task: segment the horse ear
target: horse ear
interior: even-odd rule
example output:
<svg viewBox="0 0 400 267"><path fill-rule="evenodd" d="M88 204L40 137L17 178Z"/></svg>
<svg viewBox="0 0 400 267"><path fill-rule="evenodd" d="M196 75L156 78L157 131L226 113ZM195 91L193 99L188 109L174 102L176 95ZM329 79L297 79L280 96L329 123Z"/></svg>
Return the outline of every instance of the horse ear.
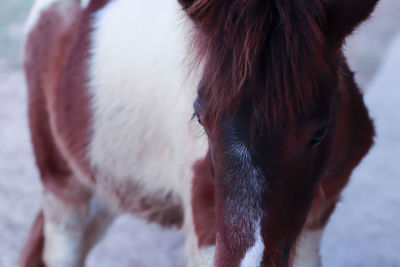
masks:
<svg viewBox="0 0 400 267"><path fill-rule="evenodd" d="M368 18L374 9L376 5L379 0L324 0L325 7L326 13L326 32L328 39L329 43L336 45L341 45L347 35L351 34L353 31L360 23Z"/></svg>

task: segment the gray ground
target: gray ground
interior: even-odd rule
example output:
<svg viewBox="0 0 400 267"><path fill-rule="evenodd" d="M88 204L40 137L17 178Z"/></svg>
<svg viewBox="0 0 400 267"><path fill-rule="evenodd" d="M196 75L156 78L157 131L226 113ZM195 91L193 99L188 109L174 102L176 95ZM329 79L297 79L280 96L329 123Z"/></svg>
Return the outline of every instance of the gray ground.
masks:
<svg viewBox="0 0 400 267"><path fill-rule="evenodd" d="M359 71L357 78L367 89L366 100L377 123L378 131L375 147L354 173L351 183L345 191L341 202L331 219L324 236L322 247L323 262L325 267L400 267L400 180L399 152L400 148L400 114L396 108L400 100L400 74L400 34L394 42L394 37L400 26L400 0L381 0L381 4L372 21L360 28L359 33L350 39L346 50L353 68ZM21 38L21 18L6 26L8 31L15 40L13 47L7 50L0 47L0 113L0 267L12 267L17 265L17 256L41 201L41 188L36 170L34 166L27 129L26 112L26 93L22 74L15 59L15 48ZM177 231L163 230L155 225L148 225L129 216L125 216L118 220L113 226L102 243L97 246L88 258L88 266L93 267L117 266L122 267L137 266L141 267L160 266L173 267L182 265L183 234ZM0 35L2 23L0 18ZM384 63L380 68L382 59Z"/></svg>

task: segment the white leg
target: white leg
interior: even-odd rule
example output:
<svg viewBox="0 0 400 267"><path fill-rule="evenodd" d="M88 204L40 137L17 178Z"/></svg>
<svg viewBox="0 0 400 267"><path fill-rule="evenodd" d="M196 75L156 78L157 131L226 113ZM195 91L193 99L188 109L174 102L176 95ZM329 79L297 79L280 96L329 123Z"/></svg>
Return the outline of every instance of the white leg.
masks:
<svg viewBox="0 0 400 267"><path fill-rule="evenodd" d="M94 205L95 199L91 196L80 199L80 201L68 202L60 200L51 193L47 192L45 195L43 208L45 221L44 228L45 241L43 259L47 267L80 267L84 266L85 259L87 254L94 244L101 238L111 222L113 221L113 216L105 210L102 205Z"/></svg>
<svg viewBox="0 0 400 267"><path fill-rule="evenodd" d="M210 247L206 247L199 249L198 254L198 258L195 260L197 261L195 266L210 267L212 267L214 262L214 258L215 252L216 247L214 246L208 246Z"/></svg>
<svg viewBox="0 0 400 267"><path fill-rule="evenodd" d="M84 202L79 205L74 205L62 201L49 192L46 192L44 198L44 206L43 206L45 222L44 227L45 242L43 258L47 267L78 267L83 266L83 246L82 242L84 235L86 224L86 218L89 213L89 206Z"/></svg>
<svg viewBox="0 0 400 267"><path fill-rule="evenodd" d="M86 226L85 239L85 248L84 252L86 256L94 246L103 238L109 227L113 222L117 215L116 213L110 211L104 204L101 200L95 196L91 198L90 223Z"/></svg>
<svg viewBox="0 0 400 267"><path fill-rule="evenodd" d="M203 247L199 248L198 243L198 238L196 234L193 217L192 210L191 202L187 201L184 206L185 210L185 216L184 229L186 233L186 244L185 249L187 260L187 267L211 267L213 266L215 250L215 246Z"/></svg>
<svg viewBox="0 0 400 267"><path fill-rule="evenodd" d="M298 240L297 245L296 253L294 261L294 267L321 267L321 263L319 251L320 244L323 231L321 230L303 230Z"/></svg>
<svg viewBox="0 0 400 267"><path fill-rule="evenodd" d="M186 246L187 264L188 267L211 267L213 266L215 250L215 246L211 246L205 247L200 248L198 247L197 238L195 235L194 231L190 233L188 233L186 241Z"/></svg>

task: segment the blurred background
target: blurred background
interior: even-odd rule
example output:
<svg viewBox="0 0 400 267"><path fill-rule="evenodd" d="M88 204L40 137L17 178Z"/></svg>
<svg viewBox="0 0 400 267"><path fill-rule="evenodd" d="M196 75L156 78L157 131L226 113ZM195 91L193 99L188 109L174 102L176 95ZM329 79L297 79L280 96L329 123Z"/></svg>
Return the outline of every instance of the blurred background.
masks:
<svg viewBox="0 0 400 267"><path fill-rule="evenodd" d="M366 92L366 99L378 129L376 146L354 173L352 181L344 193L342 200L330 221L323 239L322 249L323 267L400 267L400 125L400 115L397 109L400 99L400 0L381 0L372 18L361 26L347 42L345 51L351 66L356 72L356 79ZM0 267L16 267L18 255L29 230L32 221L41 204L41 188L38 175L34 165L28 134L26 112L26 92L21 65L22 58L23 26L33 0L0 0ZM129 216L125 216L118 219L106 236L105 240L98 245L90 255L87 264L92 267L105 266L131 267L164 266L169 267L182 266L182 259L184 236L177 230L163 230L156 225L148 225Z"/></svg>

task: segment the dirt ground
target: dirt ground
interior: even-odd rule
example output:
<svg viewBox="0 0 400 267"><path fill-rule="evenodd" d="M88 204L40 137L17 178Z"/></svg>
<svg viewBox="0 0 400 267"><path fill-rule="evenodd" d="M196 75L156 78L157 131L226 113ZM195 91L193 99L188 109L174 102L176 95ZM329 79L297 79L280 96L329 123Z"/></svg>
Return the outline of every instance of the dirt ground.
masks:
<svg viewBox="0 0 400 267"><path fill-rule="evenodd" d="M357 79L367 92L367 101L378 124L377 145L354 174L353 179L344 194L343 199L328 225L323 241L322 250L324 267L400 267L400 226L399 219L400 209L399 184L400 168L395 164L399 162L400 140L400 129L397 125L400 119L399 111L395 111L396 104L400 102L400 74L400 37L393 43L396 34L400 29L400 0L382 0L372 19L358 30L347 42L346 53L353 69L357 70ZM0 50L0 267L17 267L17 258L32 221L41 204L41 185L34 165L27 127L26 108L26 91L18 57L14 53L22 38L22 17L5 26L14 41L8 44L9 48ZM173 267L182 265L183 234L174 230L164 230L156 225L150 225L129 216L122 216L111 228L104 241L99 244L89 256L86 266L93 267L103 267L110 266L127 267L136 266L143 267L158 266ZM387 55L389 46L393 47ZM381 67L382 62L386 63Z"/></svg>

